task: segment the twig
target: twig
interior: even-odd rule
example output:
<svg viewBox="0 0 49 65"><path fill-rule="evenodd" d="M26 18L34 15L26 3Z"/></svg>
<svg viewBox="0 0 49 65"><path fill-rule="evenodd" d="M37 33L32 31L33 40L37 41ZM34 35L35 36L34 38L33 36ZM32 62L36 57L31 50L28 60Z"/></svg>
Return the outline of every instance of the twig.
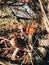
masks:
<svg viewBox="0 0 49 65"><path fill-rule="evenodd" d="M49 22L45 12L43 7L42 2L41 0L37 0L39 1L41 10L43 14L43 21L45 25L47 31L49 34L49 28L47 23Z"/></svg>
<svg viewBox="0 0 49 65"><path fill-rule="evenodd" d="M2 51L2 49L7 50L13 49L13 47L9 47L11 48L0 48Z"/></svg>
<svg viewBox="0 0 49 65"><path fill-rule="evenodd" d="M8 41L10 41L4 37L1 37L0 35L0 39L2 39Z"/></svg>

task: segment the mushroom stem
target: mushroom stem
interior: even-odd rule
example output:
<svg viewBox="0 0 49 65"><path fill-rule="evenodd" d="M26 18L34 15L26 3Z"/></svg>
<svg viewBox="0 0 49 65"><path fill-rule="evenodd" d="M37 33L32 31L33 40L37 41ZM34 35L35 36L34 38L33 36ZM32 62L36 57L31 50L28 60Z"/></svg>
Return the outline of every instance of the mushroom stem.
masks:
<svg viewBox="0 0 49 65"><path fill-rule="evenodd" d="M32 43L32 34L28 34L28 43Z"/></svg>
<svg viewBox="0 0 49 65"><path fill-rule="evenodd" d="M22 38L23 29L23 25L20 23L18 27L18 29L22 30L21 31L21 36Z"/></svg>
<svg viewBox="0 0 49 65"><path fill-rule="evenodd" d="M21 32L21 38L22 36L23 30L24 29L20 28Z"/></svg>
<svg viewBox="0 0 49 65"><path fill-rule="evenodd" d="M28 43L30 48L33 49L33 46L31 45L32 43L32 34L28 34Z"/></svg>

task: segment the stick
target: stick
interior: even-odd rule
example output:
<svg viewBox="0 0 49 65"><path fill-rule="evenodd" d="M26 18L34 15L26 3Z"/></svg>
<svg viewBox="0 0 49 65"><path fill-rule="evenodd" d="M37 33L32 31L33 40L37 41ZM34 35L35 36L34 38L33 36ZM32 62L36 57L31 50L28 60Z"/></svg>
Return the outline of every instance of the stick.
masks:
<svg viewBox="0 0 49 65"><path fill-rule="evenodd" d="M49 28L47 23L49 22L44 10L43 6L42 5L42 1L40 0L38 0L40 5L41 10L43 14L43 20L47 31L49 34Z"/></svg>

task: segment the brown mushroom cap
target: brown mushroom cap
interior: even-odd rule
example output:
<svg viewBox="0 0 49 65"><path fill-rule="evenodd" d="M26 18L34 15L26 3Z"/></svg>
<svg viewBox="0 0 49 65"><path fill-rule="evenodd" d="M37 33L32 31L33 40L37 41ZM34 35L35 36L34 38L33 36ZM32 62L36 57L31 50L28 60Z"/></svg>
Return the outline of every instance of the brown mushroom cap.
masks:
<svg viewBox="0 0 49 65"><path fill-rule="evenodd" d="M37 31L33 28L35 27L30 26L26 28L26 33L28 34L32 34L36 32Z"/></svg>

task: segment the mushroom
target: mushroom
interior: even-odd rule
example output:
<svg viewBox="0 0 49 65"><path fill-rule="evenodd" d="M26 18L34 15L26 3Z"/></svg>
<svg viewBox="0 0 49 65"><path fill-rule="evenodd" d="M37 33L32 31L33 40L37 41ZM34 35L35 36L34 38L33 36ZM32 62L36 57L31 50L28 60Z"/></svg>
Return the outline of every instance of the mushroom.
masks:
<svg viewBox="0 0 49 65"><path fill-rule="evenodd" d="M15 37L11 39L10 42L11 45L14 49L15 47L15 49L11 57L12 61L13 60L17 59L15 57L17 53L19 50L18 46L17 48L16 46Z"/></svg>
<svg viewBox="0 0 49 65"><path fill-rule="evenodd" d="M22 39L23 28L23 24L20 23L18 27L18 29L22 30L21 31L21 37Z"/></svg>
<svg viewBox="0 0 49 65"><path fill-rule="evenodd" d="M32 34L34 34L36 32L32 24L30 27L29 25L26 29L26 33L28 34L28 43L30 48L33 49L32 45L31 47L32 41Z"/></svg>
<svg viewBox="0 0 49 65"><path fill-rule="evenodd" d="M23 49L21 47L17 46L17 42L14 41L16 41L16 37L14 37L10 40L10 44L13 45L11 46L15 48L15 50L12 55L11 58L13 60L14 60L16 55L19 50L21 50L21 49L27 52L28 52L28 49L27 48L23 48ZM32 41L32 34L36 32L33 26L32 25L26 28L26 32L28 35L28 43L30 48L33 49L32 45L31 47ZM18 27L20 30L21 28L21 34L23 32L23 28L22 30L23 26L21 23ZM22 34L21 35L22 37ZM22 38L21 37L21 39L22 39ZM22 41L22 43L23 43L23 42Z"/></svg>
<svg viewBox="0 0 49 65"><path fill-rule="evenodd" d="M17 40L17 39L14 34L13 37L10 41L11 46L14 48L15 48L15 49L11 57L12 60L15 60L17 58L15 57L19 50L22 50L28 52L27 48L23 45L22 44L20 44L24 42L21 42L20 37L18 41ZM22 37L21 39L23 40Z"/></svg>

